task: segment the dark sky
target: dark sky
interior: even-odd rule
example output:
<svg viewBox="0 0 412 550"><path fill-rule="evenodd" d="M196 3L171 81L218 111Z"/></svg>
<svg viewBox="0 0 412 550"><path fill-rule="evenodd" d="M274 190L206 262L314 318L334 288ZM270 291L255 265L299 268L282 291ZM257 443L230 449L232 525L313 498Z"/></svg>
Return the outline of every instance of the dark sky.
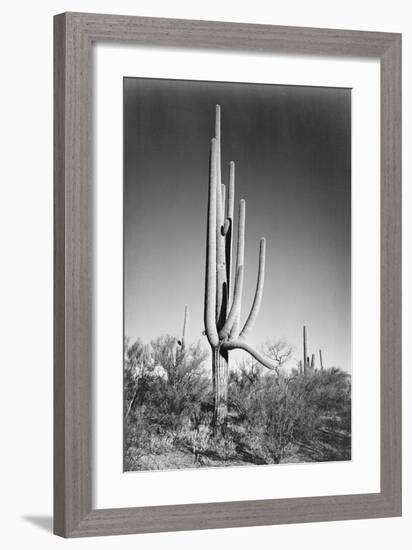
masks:
<svg viewBox="0 0 412 550"><path fill-rule="evenodd" d="M189 339L193 341L202 338L209 145L214 133L214 114L216 102L222 107L222 182L227 182L229 160L236 162L236 208L241 197L246 200L245 280L242 307L243 318L248 314L253 297L256 279L259 237L267 238L266 280L261 311L249 341L258 346L271 337L285 338L294 346L296 357L301 357L302 325L307 324L310 353L322 348L327 366L335 365L350 371L351 194L350 189L350 89L152 79L124 78L124 217L125 313L125 335L147 341L162 333L180 334L185 303L190 305Z"/></svg>

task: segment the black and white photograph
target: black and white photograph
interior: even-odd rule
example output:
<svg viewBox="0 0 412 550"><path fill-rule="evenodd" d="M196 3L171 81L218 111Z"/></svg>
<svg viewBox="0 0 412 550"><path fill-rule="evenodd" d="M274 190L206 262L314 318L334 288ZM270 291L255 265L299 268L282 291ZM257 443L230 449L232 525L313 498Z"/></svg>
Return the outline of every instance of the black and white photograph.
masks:
<svg viewBox="0 0 412 550"><path fill-rule="evenodd" d="M124 255L123 468L125 472L215 467L254 466L351 460L351 89L344 88L124 77L123 83L124 217Z"/></svg>
<svg viewBox="0 0 412 550"><path fill-rule="evenodd" d="M412 479L406 468L412 449L409 390L412 380L409 367L402 369L402 354L411 355L401 336L412 332L412 216L412 193L408 184L412 173L412 135L412 111L406 99L412 84L412 25L409 4L396 0L390 4L350 0L341 5L320 1L261 2L158 0L147 2L48 0L38 3L19 0L2 4L2 155L1 269L2 355L1 512L3 549L59 550L67 539L77 539L75 550L129 550L143 544L145 550L249 550L255 546L285 550L356 550L363 540L375 550L409 549L412 532Z"/></svg>

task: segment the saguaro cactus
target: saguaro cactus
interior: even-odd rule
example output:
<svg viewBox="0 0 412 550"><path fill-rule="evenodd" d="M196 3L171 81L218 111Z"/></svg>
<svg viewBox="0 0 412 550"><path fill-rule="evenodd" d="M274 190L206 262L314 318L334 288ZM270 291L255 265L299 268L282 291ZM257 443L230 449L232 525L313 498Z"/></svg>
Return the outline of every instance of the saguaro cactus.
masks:
<svg viewBox="0 0 412 550"><path fill-rule="evenodd" d="M323 359L322 351L323 350L319 349L320 368L322 372L324 370L324 366Z"/></svg>
<svg viewBox="0 0 412 550"><path fill-rule="evenodd" d="M303 372L306 373L308 369L309 365L307 350L307 331L306 326L303 326Z"/></svg>
<svg viewBox="0 0 412 550"><path fill-rule="evenodd" d="M312 353L310 365L311 370L315 370L315 355L316 354Z"/></svg>
<svg viewBox="0 0 412 550"><path fill-rule="evenodd" d="M206 262L204 319L205 332L212 350L212 363L214 398L214 426L222 425L227 415L227 406L229 351L236 349L241 349L247 352L267 368L274 369L275 365L246 342L246 336L252 329L257 317L262 300L264 281L266 243L263 237L260 241L257 284L252 308L242 330L240 323L244 268L245 220L246 204L244 200L240 200L238 226L236 269L232 271L235 175L235 163L230 161L228 193L226 201L226 187L221 181L221 110L219 105L216 106L215 135L211 142L209 173L209 185L207 219Z"/></svg>
<svg viewBox="0 0 412 550"><path fill-rule="evenodd" d="M306 326L303 326L303 361L299 362L303 364L303 371L305 374L310 370L316 370L316 358L315 353L312 353L310 357L308 353L307 334L307 330ZM323 371L324 367L323 358L321 349L319 349L320 370Z"/></svg>
<svg viewBox="0 0 412 550"><path fill-rule="evenodd" d="M189 306L185 304L184 320L183 325L182 336L180 340L178 340L178 344L182 347L181 348L183 352L185 349L186 344L187 340L187 335L189 319Z"/></svg>

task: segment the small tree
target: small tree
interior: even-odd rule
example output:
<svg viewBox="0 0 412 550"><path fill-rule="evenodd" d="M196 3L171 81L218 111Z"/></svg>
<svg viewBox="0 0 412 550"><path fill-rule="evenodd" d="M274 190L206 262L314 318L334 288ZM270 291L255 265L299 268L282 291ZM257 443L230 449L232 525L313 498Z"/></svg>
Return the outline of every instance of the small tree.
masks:
<svg viewBox="0 0 412 550"><path fill-rule="evenodd" d="M292 348L287 342L280 340L274 339L265 341L267 342L264 345L264 353L272 359L273 369L278 376L282 367L291 359L292 355Z"/></svg>

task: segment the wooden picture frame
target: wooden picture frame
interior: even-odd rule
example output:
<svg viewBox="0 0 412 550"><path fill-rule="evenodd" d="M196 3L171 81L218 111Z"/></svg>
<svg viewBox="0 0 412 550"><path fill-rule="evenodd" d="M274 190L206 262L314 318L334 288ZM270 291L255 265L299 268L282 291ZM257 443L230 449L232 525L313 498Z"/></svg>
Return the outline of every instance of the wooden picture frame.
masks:
<svg viewBox="0 0 412 550"><path fill-rule="evenodd" d="M401 516L401 35L384 33L167 19L79 13L65 13L55 16L54 102L55 116L54 183L55 187L54 378L54 532L60 536L72 537L218 528ZM92 246L92 136L91 113L92 47L94 42L103 40L170 47L201 48L210 49L379 58L381 66L381 418L381 489L379 493L264 500L109 509L92 509L92 475L91 438L93 253Z"/></svg>

